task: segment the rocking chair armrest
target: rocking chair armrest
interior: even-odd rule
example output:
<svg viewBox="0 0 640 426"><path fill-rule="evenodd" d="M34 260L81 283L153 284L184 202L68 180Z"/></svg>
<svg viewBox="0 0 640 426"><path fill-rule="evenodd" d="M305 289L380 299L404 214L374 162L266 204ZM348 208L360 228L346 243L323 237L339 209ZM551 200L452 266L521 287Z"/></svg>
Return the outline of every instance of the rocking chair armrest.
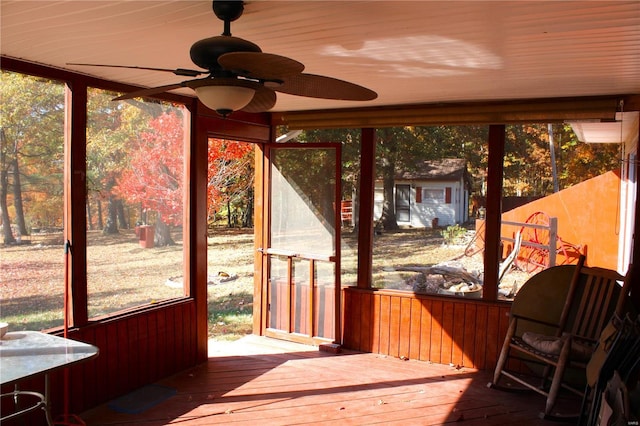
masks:
<svg viewBox="0 0 640 426"><path fill-rule="evenodd" d="M563 333L561 337L564 342L564 346L569 346L570 350L570 358L575 361L586 363L591 357L594 351L597 342L592 339L574 335L570 333Z"/></svg>
<svg viewBox="0 0 640 426"><path fill-rule="evenodd" d="M589 349L592 353L595 349L598 343L598 340L582 336L578 336L570 334L573 346L578 345Z"/></svg>
<svg viewBox="0 0 640 426"><path fill-rule="evenodd" d="M558 335L562 334L561 330L559 330L559 324L557 323L553 323L539 319L520 315L514 314L510 314L510 321L515 321L517 322L521 320L524 321L530 322L541 325L547 326L553 328L558 329Z"/></svg>
<svg viewBox="0 0 640 426"><path fill-rule="evenodd" d="M564 333L561 335L565 336L565 335L569 337L572 341L573 342L583 345L588 346L595 347L598 341L594 339L588 338L587 337L574 335L570 333Z"/></svg>

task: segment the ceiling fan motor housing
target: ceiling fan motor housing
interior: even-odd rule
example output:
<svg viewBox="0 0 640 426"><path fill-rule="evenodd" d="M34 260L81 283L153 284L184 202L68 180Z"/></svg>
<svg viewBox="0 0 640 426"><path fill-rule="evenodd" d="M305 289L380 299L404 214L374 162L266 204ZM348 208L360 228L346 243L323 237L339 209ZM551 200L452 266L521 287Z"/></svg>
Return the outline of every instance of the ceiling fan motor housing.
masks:
<svg viewBox="0 0 640 426"><path fill-rule="evenodd" d="M251 42L237 37L220 35L201 40L193 44L190 50L190 55L193 62L200 67L214 72L223 70L218 62L218 58L224 54L234 52L262 52L259 46Z"/></svg>
<svg viewBox="0 0 640 426"><path fill-rule="evenodd" d="M214 0L212 3L212 8L216 16L221 20L227 22L231 22L236 20L242 15L244 8L244 2L237 0Z"/></svg>

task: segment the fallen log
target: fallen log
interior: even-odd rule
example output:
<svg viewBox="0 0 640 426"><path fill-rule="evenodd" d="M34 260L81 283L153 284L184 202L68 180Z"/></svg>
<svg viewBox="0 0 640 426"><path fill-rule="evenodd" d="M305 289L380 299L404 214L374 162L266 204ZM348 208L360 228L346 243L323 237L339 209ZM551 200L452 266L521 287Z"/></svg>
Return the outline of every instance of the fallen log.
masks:
<svg viewBox="0 0 640 426"><path fill-rule="evenodd" d="M482 281L479 277L469 272L465 268L443 265L435 265L430 267L412 266L393 267L393 271L403 271L423 273L425 275L434 275L436 274L444 276L447 280L451 280L452 278L456 278L466 282L481 285Z"/></svg>

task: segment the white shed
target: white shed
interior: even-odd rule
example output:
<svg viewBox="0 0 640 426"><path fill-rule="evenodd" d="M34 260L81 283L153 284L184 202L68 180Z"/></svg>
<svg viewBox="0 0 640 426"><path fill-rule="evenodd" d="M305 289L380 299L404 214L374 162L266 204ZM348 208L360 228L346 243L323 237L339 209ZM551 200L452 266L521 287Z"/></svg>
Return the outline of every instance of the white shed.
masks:
<svg viewBox="0 0 640 426"><path fill-rule="evenodd" d="M469 218L469 181L466 159L442 159L440 160L425 160L420 162L411 171L400 171L395 175L394 188L396 218L398 225L416 227L447 226L466 222ZM383 201L383 189L382 182L378 181L375 187L374 220L381 218Z"/></svg>

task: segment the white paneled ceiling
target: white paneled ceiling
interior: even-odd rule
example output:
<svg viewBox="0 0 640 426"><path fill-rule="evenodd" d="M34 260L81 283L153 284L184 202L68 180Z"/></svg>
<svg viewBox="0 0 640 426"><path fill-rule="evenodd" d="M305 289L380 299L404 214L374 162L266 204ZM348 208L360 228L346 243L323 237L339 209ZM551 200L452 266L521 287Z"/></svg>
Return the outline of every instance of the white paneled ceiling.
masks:
<svg viewBox="0 0 640 426"><path fill-rule="evenodd" d="M339 78L365 86L380 94L376 100L363 103L312 99L279 94L274 111L285 111L460 101L495 100L640 93L640 1L623 1L248 1L242 18L230 24L233 35L255 42L266 52L290 57L306 65L305 72ZM220 34L224 24L213 15L210 1L11 1L0 0L0 50L3 55L76 71L111 80L147 87L176 83L186 78L162 72L69 66L68 62L81 62L167 68L196 68L189 58L189 48L195 41ZM194 95L190 89L180 89L179 93Z"/></svg>

